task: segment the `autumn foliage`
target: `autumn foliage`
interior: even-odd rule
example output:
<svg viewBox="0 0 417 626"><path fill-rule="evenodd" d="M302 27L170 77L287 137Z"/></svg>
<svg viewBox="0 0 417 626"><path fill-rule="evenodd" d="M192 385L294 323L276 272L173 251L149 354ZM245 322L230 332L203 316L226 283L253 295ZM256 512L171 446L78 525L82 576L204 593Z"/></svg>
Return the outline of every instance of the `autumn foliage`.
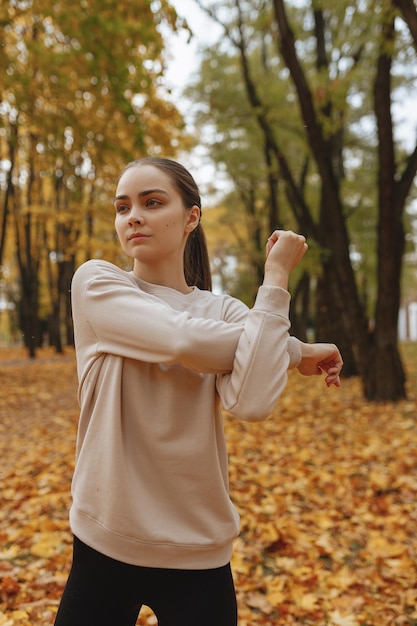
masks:
<svg viewBox="0 0 417 626"><path fill-rule="evenodd" d="M322 379L306 379L292 371L275 417L261 424L240 423L226 416L225 422L229 446L231 495L242 516L240 537L236 540L233 567L239 604L240 626L289 625L347 626L415 626L417 622L417 392L417 349L411 345L404 347L409 383L409 399L398 403L364 403L358 379L345 381L341 389L326 389ZM42 626L52 623L69 569L71 557L71 534L67 522L77 420L76 375L73 351L59 357L45 350L37 361L27 361L23 352L0 351L2 391L0 403L0 626ZM158 623L150 610L142 610L138 625L147 626Z"/></svg>

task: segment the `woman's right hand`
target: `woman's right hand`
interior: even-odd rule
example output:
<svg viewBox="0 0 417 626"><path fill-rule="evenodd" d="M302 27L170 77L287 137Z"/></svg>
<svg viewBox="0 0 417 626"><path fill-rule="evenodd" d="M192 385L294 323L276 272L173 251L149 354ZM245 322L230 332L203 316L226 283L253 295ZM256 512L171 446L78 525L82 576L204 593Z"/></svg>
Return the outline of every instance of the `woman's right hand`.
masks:
<svg viewBox="0 0 417 626"><path fill-rule="evenodd" d="M290 272L302 259L308 248L305 237L291 231L275 230L268 239L266 246L266 253L265 272L263 284L282 287L288 289L288 280Z"/></svg>

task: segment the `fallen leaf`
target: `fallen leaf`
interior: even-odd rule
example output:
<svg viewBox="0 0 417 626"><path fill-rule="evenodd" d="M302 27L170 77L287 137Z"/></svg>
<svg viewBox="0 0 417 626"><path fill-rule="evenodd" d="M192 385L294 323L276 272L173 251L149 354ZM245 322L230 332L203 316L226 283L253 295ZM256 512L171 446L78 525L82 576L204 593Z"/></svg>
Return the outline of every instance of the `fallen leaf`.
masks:
<svg viewBox="0 0 417 626"><path fill-rule="evenodd" d="M416 511L417 473L417 349L405 346L410 396L402 403L364 403L359 379L344 380L340 390L324 390L319 377L306 380L293 370L275 414L265 422L253 424L239 422L225 414L225 427L230 457L230 494L241 516L241 533L235 543L232 565L239 607L239 626L410 626L417 621L417 597L415 567L417 560L417 515ZM61 357L46 349L35 362L17 359L14 353L0 350L2 388L8 391L0 397L0 482L0 588L3 594L0 606L0 626L50 626L53 622L71 564L72 538L68 523L78 414L76 369L73 351ZM156 618L151 609L143 607L137 626L157 626Z"/></svg>

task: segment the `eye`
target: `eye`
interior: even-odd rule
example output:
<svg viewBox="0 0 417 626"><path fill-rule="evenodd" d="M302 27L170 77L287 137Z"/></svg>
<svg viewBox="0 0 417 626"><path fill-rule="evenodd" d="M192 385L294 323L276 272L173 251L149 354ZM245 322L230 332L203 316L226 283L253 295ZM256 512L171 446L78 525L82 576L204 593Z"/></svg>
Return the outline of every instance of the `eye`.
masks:
<svg viewBox="0 0 417 626"><path fill-rule="evenodd" d="M151 208L154 207L158 206L162 203L161 202L155 199L150 199L146 202L146 206Z"/></svg>
<svg viewBox="0 0 417 626"><path fill-rule="evenodd" d="M130 208L127 204L121 203L120 204L116 204L115 207L116 213L122 213L129 210Z"/></svg>

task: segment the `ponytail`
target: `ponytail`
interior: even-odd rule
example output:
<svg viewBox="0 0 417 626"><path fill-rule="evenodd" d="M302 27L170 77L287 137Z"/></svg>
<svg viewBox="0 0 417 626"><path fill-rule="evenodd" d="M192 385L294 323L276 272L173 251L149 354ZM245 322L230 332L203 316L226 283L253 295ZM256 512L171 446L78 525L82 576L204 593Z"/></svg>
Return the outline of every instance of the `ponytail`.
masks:
<svg viewBox="0 0 417 626"><path fill-rule="evenodd" d="M184 272L186 281L188 285L192 286L194 285L200 289L212 291L212 280L210 264L205 234L200 222L195 230L190 233L187 240L184 252Z"/></svg>

